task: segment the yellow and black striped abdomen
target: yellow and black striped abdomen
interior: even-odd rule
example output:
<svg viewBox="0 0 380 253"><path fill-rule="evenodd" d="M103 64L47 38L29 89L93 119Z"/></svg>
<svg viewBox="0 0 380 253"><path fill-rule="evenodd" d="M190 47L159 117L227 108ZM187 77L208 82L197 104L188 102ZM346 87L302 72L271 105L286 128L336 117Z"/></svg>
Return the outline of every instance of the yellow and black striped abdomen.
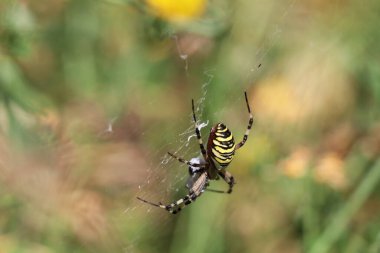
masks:
<svg viewBox="0 0 380 253"><path fill-rule="evenodd" d="M227 167L233 158L235 151L235 144L234 139L229 129L222 123L218 123L217 125L212 128L210 134L207 147L209 156L222 167Z"/></svg>

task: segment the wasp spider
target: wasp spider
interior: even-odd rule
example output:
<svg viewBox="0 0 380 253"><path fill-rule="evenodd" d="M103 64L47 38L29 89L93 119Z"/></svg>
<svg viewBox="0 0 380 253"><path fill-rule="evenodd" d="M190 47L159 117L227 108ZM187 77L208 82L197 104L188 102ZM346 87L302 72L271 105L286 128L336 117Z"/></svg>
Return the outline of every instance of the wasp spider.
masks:
<svg viewBox="0 0 380 253"><path fill-rule="evenodd" d="M247 129L241 142L235 145L234 137L224 123L218 123L211 129L207 145L207 151L205 148L202 140L199 126L198 126L194 108L194 100L192 100L192 106L193 118L195 126L195 131L199 144L202 156L201 157L193 158L189 161L179 157L169 152L168 154L180 162L188 165L190 177L189 178L186 185L189 191L185 197L168 205L163 204L160 202L156 204L138 197L139 200L150 205L164 209L173 214L177 213L187 205L188 205L197 199L207 188L210 180L217 180L221 176L229 186L228 191L223 191L208 189L210 191L221 193L231 193L235 182L233 176L226 169L232 160L236 151L244 145L248 138L249 133L253 123L253 116L250 109L246 91L245 94L245 99L249 114L249 120Z"/></svg>

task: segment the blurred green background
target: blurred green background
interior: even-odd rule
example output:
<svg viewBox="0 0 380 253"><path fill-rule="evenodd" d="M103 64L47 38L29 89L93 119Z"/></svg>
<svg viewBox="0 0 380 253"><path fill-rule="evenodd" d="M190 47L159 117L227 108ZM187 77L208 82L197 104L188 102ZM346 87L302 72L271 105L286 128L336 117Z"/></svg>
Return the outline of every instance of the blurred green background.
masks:
<svg viewBox="0 0 380 253"><path fill-rule="evenodd" d="M380 59L380 1L328 1L188 0L38 0L1 0L0 8L0 253L23 252L41 253L62 252L252 252L268 253L380 252ZM200 122L210 122L202 131L205 143L211 126L217 122L225 122L239 142L249 121L243 94L246 89L255 118L253 130L244 148L238 151L229 168L237 183L231 196L206 192L194 203L175 216L137 201L136 195L157 202L170 203L186 194L187 167L165 155L170 151L188 159L200 154L193 134L190 101L195 98ZM227 188L223 182L211 182L212 188Z"/></svg>

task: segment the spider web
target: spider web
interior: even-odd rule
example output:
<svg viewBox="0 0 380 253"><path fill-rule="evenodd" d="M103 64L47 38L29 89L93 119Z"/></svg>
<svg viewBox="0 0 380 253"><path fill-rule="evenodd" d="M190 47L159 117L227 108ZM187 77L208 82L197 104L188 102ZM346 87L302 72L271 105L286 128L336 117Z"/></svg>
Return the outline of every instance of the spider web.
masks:
<svg viewBox="0 0 380 253"><path fill-rule="evenodd" d="M145 169L146 179L136 186L134 198L139 197L155 203L161 202L164 204L169 204L177 200L173 195L184 197L187 193L185 186L188 176L188 170L187 165L181 163L169 156L166 152L171 152L187 160L201 155L198 143L196 139L194 124L192 117L190 98L187 97L188 101L182 100L187 102L188 113L183 115L177 122L173 122L174 125L182 125L181 122L187 122L187 128L183 129L178 129L176 140L167 143L152 153L147 155L147 159L151 159L150 157L160 157L160 160L151 160L149 168L141 168ZM290 0L282 8L281 15L276 22L267 24L269 28L265 30L262 36L262 41L259 45L255 47L254 54L246 62L241 70L239 80L247 87L256 81L261 70L265 68L266 58L284 34L282 27L284 20L289 14L294 7L296 0ZM146 216L147 224L137 229L131 238L126 239L123 252L136 252L136 245L140 243L142 233L146 234L146 230L155 231L159 231L163 228L169 226L176 217L159 208L154 207L143 203L136 199L131 201L122 212L126 222L133 221L137 215L142 213ZM209 130L215 122L211 122L206 118L203 117L205 107L212 94L209 93L210 88L215 84L215 79L218 75L218 71L216 67L211 67L203 72L204 80L199 86L198 98L194 98L195 106L195 111L201 131L203 142L207 142L208 134ZM190 78L192 74L191 70L190 57L184 53L179 43L177 34L174 33L166 35L171 39L173 48L175 48L183 65L183 73L186 78ZM234 98L241 106L242 122L245 122L241 129L244 134L248 117L246 110L242 89L241 96ZM224 88L226 99L236 88L232 85ZM174 133L165 133L165 131L159 131L163 139L172 140L169 135ZM228 112L228 108L221 107L214 114L217 116L224 112ZM156 126L149 127L149 131L157 131ZM152 212L159 222L151 220ZM159 101L153 101L157 106L159 109ZM112 121L107 128L112 130ZM153 238L159 235L151 235Z"/></svg>

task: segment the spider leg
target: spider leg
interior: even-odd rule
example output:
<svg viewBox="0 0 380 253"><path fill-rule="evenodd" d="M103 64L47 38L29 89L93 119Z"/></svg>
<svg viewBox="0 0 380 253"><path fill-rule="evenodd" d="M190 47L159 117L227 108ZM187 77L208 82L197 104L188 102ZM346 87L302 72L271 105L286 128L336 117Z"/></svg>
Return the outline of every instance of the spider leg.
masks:
<svg viewBox="0 0 380 253"><path fill-rule="evenodd" d="M191 192L183 198L179 199L179 200L168 205L164 206L165 210L173 214L175 214L179 212L186 206L190 204L194 201L195 201L197 197L199 197L201 193L199 195L195 194L197 193ZM162 208L161 205L160 207Z"/></svg>
<svg viewBox="0 0 380 253"><path fill-rule="evenodd" d="M203 167L206 165L204 164L199 164L193 163L185 159L178 157L175 155L169 152L168 153L168 154L177 160L182 163L184 163L190 166L195 167Z"/></svg>
<svg viewBox="0 0 380 253"><path fill-rule="evenodd" d="M228 192L227 191L212 189L204 189L207 191L216 193L220 193L224 194L227 193L228 195Z"/></svg>
<svg viewBox="0 0 380 253"><path fill-rule="evenodd" d="M186 188L191 189L191 188L198 178L199 177L199 173L195 173L195 174L191 176L188 180L187 185L186 183ZM203 190L216 193L229 193L226 191L214 189L206 188ZM219 177L218 178L219 180Z"/></svg>
<svg viewBox="0 0 380 253"><path fill-rule="evenodd" d="M156 207L161 207L162 206L161 202L157 204L146 200L139 197L136 197L137 199L143 202Z"/></svg>
<svg viewBox="0 0 380 253"><path fill-rule="evenodd" d="M183 208L196 200L204 191L208 185L208 182L207 173L202 173L196 182L195 181L189 192L185 197L178 200L168 205L165 205L160 202L158 203L157 204L143 199L139 197L137 197L137 199L147 204L164 209L169 212L173 214L175 214L182 210Z"/></svg>
<svg viewBox="0 0 380 253"><path fill-rule="evenodd" d="M232 174L227 171L221 171L223 170L219 171L218 172L218 173L225 181L229 186L228 192L227 190L226 193L228 193L228 194L232 192L234 184L236 184L236 183L233 176L232 175Z"/></svg>
<svg viewBox="0 0 380 253"><path fill-rule="evenodd" d="M199 127L198 129L197 121L195 113L194 101L192 98L192 108L193 118L195 126L195 130L196 134L199 144L201 151L202 154L205 161L207 161L207 154L204 146L203 143L200 131Z"/></svg>
<svg viewBox="0 0 380 253"><path fill-rule="evenodd" d="M249 114L249 120L247 129L245 133L242 141L236 145L235 151L236 150L240 148L244 145L248 138L250 131L251 128L253 123L253 115L252 115L250 107L247 96L247 94L245 91L245 98Z"/></svg>

